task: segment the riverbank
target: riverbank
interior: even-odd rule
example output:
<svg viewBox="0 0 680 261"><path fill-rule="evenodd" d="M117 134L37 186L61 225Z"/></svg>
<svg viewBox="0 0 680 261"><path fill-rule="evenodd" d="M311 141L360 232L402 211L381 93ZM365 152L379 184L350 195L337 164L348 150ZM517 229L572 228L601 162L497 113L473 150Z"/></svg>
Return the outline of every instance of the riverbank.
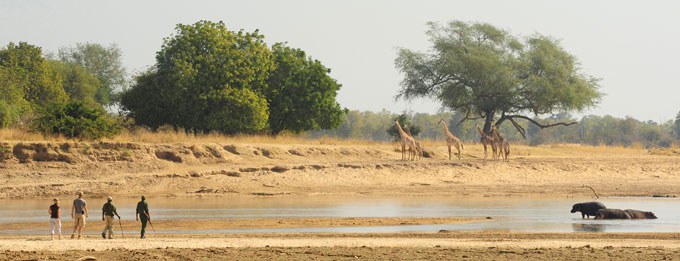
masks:
<svg viewBox="0 0 680 261"><path fill-rule="evenodd" d="M673 149L663 151L638 149L560 145L540 147L513 146L510 162L483 159L482 145L466 144L461 160L449 160L444 143L426 143L426 148L433 156L420 161L403 161L397 144L291 144L151 144L129 143L17 143L5 142L0 167L0 199L31 199L70 198L79 190L84 191L87 198L120 197L137 197L141 194L152 197L215 197L224 198L235 197L382 196L533 197L557 197L593 196L593 191L583 185L592 187L600 196L680 196L680 159Z"/></svg>

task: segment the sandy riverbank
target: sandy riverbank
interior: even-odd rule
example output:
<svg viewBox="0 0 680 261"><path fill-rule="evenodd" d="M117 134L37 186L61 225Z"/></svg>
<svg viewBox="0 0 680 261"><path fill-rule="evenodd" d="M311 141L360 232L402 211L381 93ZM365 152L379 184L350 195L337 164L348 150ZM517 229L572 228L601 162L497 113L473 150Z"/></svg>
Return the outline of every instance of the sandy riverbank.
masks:
<svg viewBox="0 0 680 261"><path fill-rule="evenodd" d="M448 160L445 146L438 143L426 144L435 157L416 162L400 161L401 155L394 144L214 144L62 143L8 143L0 163L0 199L45 199L47 205L52 197L71 199L75 191L84 190L87 198L101 198L107 195L132 198L142 194L152 197L223 198L274 197L365 197L386 196L403 197L426 196L462 197L540 197L590 199L594 193L583 185L593 187L600 196L680 196L680 158L677 151L593 147L569 145L540 147L513 146L510 163L484 160L481 145L466 144L462 160ZM100 260L135 260L146 259L185 260L208 259L300 259L472 259L612 259L631 260L680 258L680 235L662 233L624 234L557 233L537 234L478 231L469 233L455 232L412 234L265 234L154 236L145 241L134 239L101 240L95 237L82 240L46 241L46 236L5 236L0 239L0 259L44 259L71 260L91 255ZM254 222L233 222L252 226L335 226L354 222L363 225L385 225L406 223L466 222L451 216L449 220L426 220L367 219L363 220L311 219L279 223L273 219ZM214 224L197 219L178 222L191 228ZM14 229L27 225L3 224L1 229Z"/></svg>

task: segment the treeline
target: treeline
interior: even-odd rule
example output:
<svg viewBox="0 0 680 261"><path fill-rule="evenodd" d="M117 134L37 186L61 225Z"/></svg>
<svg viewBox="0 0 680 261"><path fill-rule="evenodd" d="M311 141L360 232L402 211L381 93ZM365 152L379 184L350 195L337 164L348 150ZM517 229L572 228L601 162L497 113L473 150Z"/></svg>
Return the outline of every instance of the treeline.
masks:
<svg viewBox="0 0 680 261"><path fill-rule="evenodd" d="M11 43L0 49L0 128L12 127L75 138L96 139L113 135L122 129L140 127L155 130L164 126L191 133L256 134L267 133L276 135L284 131L295 133L318 129L329 129L339 126L344 111L336 101L337 92L342 85L330 76L330 69L301 50L280 42L268 46L260 32L229 31L223 22L200 21L190 25L178 24L174 34L166 38L156 56L156 63L147 70L128 80L120 62L120 51L116 46L104 47L98 44L79 44L71 48L61 48L57 54L45 55L39 47L23 42Z"/></svg>
<svg viewBox="0 0 680 261"><path fill-rule="evenodd" d="M106 114L104 108L114 103L116 90L120 91L126 83L125 71L120 62L120 50L114 45L107 47L97 44L78 44L74 47L66 47L59 50L58 54L45 55L40 47L23 42L9 43L6 47L0 48L0 128L13 127L35 130L46 133L56 133L71 137L94 138L115 134L120 128L116 120Z"/></svg>
<svg viewBox="0 0 680 261"><path fill-rule="evenodd" d="M549 124L557 122L577 122L569 126L558 126L542 129L536 125L526 122L517 121L527 132L527 139L523 138L511 123L503 124L499 128L502 135L514 143L534 145L557 143L568 143L594 145L625 146L640 145L646 147L669 147L680 141L680 112L677 118L664 123L659 123L651 121L640 121L631 117L621 118L591 115L576 119L567 114L561 114L545 118L532 118L543 124ZM441 126L436 123L441 119L448 123L449 129L452 133L466 142L478 142L480 135L475 127L484 125L484 120L469 120L461 122L465 115L461 113L450 113L446 112L434 114L422 113L411 113L397 114L384 110L380 112L360 111L353 110L344 115L342 122L338 129L308 132L309 137L320 137L324 136L342 138L363 139L379 141L397 140L388 130L394 126L394 121L397 117L401 118L400 122L405 122L416 136L422 139L443 140L445 136Z"/></svg>

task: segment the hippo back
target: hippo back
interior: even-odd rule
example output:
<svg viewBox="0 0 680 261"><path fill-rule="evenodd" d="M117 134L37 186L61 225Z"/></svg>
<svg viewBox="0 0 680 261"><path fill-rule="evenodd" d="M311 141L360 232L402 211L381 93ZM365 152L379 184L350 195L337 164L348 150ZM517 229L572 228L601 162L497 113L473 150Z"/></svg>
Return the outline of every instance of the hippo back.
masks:
<svg viewBox="0 0 680 261"><path fill-rule="evenodd" d="M629 213L623 210L619 209L599 209L597 216L596 214L596 219L631 219L631 217Z"/></svg>
<svg viewBox="0 0 680 261"><path fill-rule="evenodd" d="M626 209L625 212L626 212L630 215L631 219L655 219L657 218L653 212L643 211L638 210Z"/></svg>
<svg viewBox="0 0 680 261"><path fill-rule="evenodd" d="M571 212L572 213L579 211L583 214L591 216L595 216L597 215L597 211L601 209L606 209L605 205L599 202L584 202L582 203L578 203L573 205Z"/></svg>

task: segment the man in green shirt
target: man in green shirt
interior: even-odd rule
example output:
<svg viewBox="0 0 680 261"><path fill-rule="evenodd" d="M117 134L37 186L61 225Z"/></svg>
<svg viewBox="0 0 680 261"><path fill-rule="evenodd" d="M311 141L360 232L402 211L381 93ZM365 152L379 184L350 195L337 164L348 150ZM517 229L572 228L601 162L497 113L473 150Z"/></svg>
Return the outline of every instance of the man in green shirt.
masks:
<svg viewBox="0 0 680 261"><path fill-rule="evenodd" d="M107 199L107 203L104 204L102 210L102 220L105 221L106 226L105 226L104 230L101 235L105 240L106 238L106 234L108 230L108 237L109 239L113 239L113 234L114 224L113 219L114 213L120 220L120 217L117 212L115 207L112 202L112 198L110 195Z"/></svg>
<svg viewBox="0 0 680 261"><path fill-rule="evenodd" d="M145 196L141 196L141 201L137 203L136 212L136 220L141 220L141 237L139 238L145 238L145 229L148 221L150 221L150 216L147 203L145 200Z"/></svg>

